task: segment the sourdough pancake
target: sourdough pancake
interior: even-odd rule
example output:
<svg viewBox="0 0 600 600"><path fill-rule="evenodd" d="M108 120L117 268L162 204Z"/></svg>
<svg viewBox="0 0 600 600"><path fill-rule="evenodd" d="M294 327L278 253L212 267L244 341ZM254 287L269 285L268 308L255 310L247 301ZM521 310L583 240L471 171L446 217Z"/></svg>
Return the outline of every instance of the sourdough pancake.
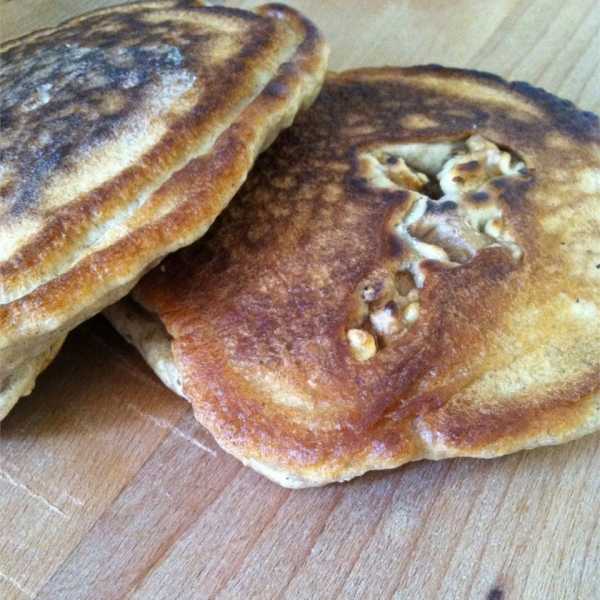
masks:
<svg viewBox="0 0 600 600"><path fill-rule="evenodd" d="M281 5L262 5L251 12L210 6L195 1L159 0L107 8L4 43L0 48L2 124L0 182L0 419L21 395L31 390L36 373L44 367L70 329L127 293L143 273L170 252L200 237L241 185L257 154L271 143L280 130L290 124L297 111L308 106L317 94L326 70L327 48L315 27L296 12Z"/></svg>
<svg viewBox="0 0 600 600"><path fill-rule="evenodd" d="M597 118L539 89L486 74L433 67L366 69L330 76L314 106L261 157L242 190L203 240L169 257L138 284L130 297L106 311L109 318L141 351L164 381L191 402L197 417L225 450L284 486L302 487L349 479L370 470L392 468L412 460L460 456L491 457L541 445L564 442L600 428L600 132Z"/></svg>

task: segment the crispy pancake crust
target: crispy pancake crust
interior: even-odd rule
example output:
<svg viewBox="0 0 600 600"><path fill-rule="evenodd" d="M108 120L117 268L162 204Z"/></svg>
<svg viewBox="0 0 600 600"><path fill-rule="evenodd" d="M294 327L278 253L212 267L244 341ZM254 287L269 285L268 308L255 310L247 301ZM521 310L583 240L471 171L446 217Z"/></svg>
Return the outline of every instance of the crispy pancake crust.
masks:
<svg viewBox="0 0 600 600"><path fill-rule="evenodd" d="M297 111L310 105L320 88L326 66L327 48L315 27L296 12L281 5L266 5L248 12L181 0L159 0L104 9L10 41L0 46L3 84L0 183L0 378L11 376L25 363L54 345L70 329L128 292L139 277L163 256L201 236L241 185L255 158L294 117Z"/></svg>
<svg viewBox="0 0 600 600"><path fill-rule="evenodd" d="M197 416L226 450L285 486L298 487L348 479L371 469L392 468L411 460L457 456L492 457L539 445L560 443L600 428L600 129L596 117L527 84L510 84L492 75L430 66L405 69L367 69L330 76L317 102L260 160L236 199L202 241L173 255L141 281L131 295L147 318L160 319L171 337L172 358ZM399 163L394 151L407 153L406 144L466 144L476 147L488 142L483 153L496 166L502 155L507 175L494 175L461 197L449 195L427 202L428 227L414 228L423 192L434 195L436 187L404 188L380 175ZM437 246L435 218L465 228L464 220L488 204L494 218L470 233L480 246L465 258L439 259L456 251L456 230ZM375 315L374 288L386 277L399 277L394 302ZM378 342L374 352L354 354L350 331L371 335ZM406 299L405 328L377 337L377 327L386 327ZM445 187L460 186L478 167L466 157ZM135 321L135 312L123 304L111 313L112 322ZM472 212L463 213L463 224L446 220L461 202ZM383 147L387 159L374 164ZM408 173L418 187L425 180ZM375 164L376 175L364 169Z"/></svg>

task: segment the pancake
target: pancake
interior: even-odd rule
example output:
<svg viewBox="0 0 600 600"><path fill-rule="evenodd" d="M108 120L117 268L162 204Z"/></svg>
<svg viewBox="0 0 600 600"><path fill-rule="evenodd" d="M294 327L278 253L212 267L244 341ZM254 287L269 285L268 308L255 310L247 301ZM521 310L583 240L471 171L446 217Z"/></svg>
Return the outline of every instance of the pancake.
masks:
<svg viewBox="0 0 600 600"><path fill-rule="evenodd" d="M166 383L190 401L197 417L225 450L285 487L305 487L346 480L373 469L391 469L409 461L464 456L489 458L537 446L562 443L600 428L600 130L597 117L526 83L508 83L493 75L427 66L403 69L365 69L329 76L315 105L262 156L242 190L203 240L171 256L143 279L128 298L107 311L108 318L135 344Z"/></svg>
<svg viewBox="0 0 600 600"><path fill-rule="evenodd" d="M21 394L32 389L35 376L70 329L127 293L143 273L168 253L200 237L242 184L258 153L271 143L281 129L314 100L324 77L328 49L315 27L296 12L281 5L265 5L250 12L206 5L194 1L159 0L107 8L78 17L54 28L40 30L2 44L0 53L2 124L0 178L0 383L0 418L5 415Z"/></svg>

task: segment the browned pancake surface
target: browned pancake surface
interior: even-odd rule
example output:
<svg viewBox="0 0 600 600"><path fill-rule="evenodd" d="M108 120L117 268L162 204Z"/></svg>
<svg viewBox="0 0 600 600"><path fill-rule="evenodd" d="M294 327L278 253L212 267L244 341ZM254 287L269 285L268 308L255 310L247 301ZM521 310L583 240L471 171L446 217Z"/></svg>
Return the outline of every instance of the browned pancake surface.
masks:
<svg viewBox="0 0 600 600"><path fill-rule="evenodd" d="M364 70L331 76L315 105L261 158L239 195L202 241L169 258L134 290L134 299L164 322L171 336L176 365L183 376L183 389L200 419L224 447L242 459L277 469L313 484L348 478L372 468L389 468L413 459L460 455L493 456L536 445L562 442L600 426L600 266L599 129L597 118L532 87L477 73L425 67L421 68ZM388 148L406 144L463 143L474 135L510 153L514 173L487 177L463 194L461 199L473 212L490 205L501 216L476 233L478 249L469 253L450 235L436 243L436 218L447 219L455 208L443 199L432 176L427 186L378 184L365 170L364 153L386 151L383 170L395 164ZM376 340L377 352L359 360L349 341L350 330L364 330ZM385 309L401 324L394 333L378 336L368 314ZM429 195L427 219L401 233L418 196ZM478 169L476 161L464 160L449 185L462 185ZM396 308L373 299L391 280ZM426 258L441 247L452 259Z"/></svg>
<svg viewBox="0 0 600 600"><path fill-rule="evenodd" d="M327 50L315 27L296 12L279 5L258 7L252 12L210 6L194 1L159 0L107 8L7 42L1 46L2 122L0 180L0 377L51 345L75 325L126 293L142 273L166 254L200 237L241 184L256 155L292 120L298 109L311 103L324 75Z"/></svg>

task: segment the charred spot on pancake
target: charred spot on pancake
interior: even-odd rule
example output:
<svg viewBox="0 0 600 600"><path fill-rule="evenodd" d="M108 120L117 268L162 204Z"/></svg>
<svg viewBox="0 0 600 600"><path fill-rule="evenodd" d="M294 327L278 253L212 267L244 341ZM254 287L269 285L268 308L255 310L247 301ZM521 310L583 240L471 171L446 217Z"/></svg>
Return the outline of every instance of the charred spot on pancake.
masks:
<svg viewBox="0 0 600 600"><path fill-rule="evenodd" d="M358 298L360 319L348 328L348 340L355 358L361 361L369 359L395 339L403 336L418 319L420 309L419 292L423 287L426 275L425 263L432 261L453 268L468 264L481 249L489 247L504 247L516 261L522 260L522 251L505 222L502 208L508 193L499 191L508 187L511 180L528 178L532 173L517 156L477 134L464 140L432 143L383 144L360 149L357 162L359 179L369 187L383 195L401 191L408 193L407 201L394 213L388 250L394 265L383 273L378 268L360 283Z"/></svg>
<svg viewBox="0 0 600 600"><path fill-rule="evenodd" d="M474 160L475 161L470 161L466 163L459 164L457 168L459 172L468 173L479 170L480 166L479 162Z"/></svg>
<svg viewBox="0 0 600 600"><path fill-rule="evenodd" d="M281 96L282 98L288 91L286 86L279 82L273 82L265 88L265 93L271 96L277 97Z"/></svg>
<svg viewBox="0 0 600 600"><path fill-rule="evenodd" d="M67 168L84 152L112 136L121 127L136 127L130 118L142 107L151 115L161 110L169 99L163 96L182 95L193 86L196 77L186 69L183 55L177 46L167 43L148 42L153 27L130 16L135 22L132 26L139 36L138 42L114 48L104 43L110 32L95 31L88 36L75 41L68 28L57 36L57 45L50 46L34 42L24 69L19 61L19 48L10 49L3 54L0 68L3 82L0 98L2 123L19 122L18 126L6 130L0 141L0 149L4 154L7 168L24 163L30 165L30 178L16 182L17 188L13 194L11 212L18 215L36 202L41 184L58 169ZM74 159L72 149L79 145L79 154ZM51 131L51 136L43 137L43 131Z"/></svg>
<svg viewBox="0 0 600 600"><path fill-rule="evenodd" d="M487 192L479 191L474 193L470 196L472 201L477 202L481 202L485 201L489 199L489 195Z"/></svg>

